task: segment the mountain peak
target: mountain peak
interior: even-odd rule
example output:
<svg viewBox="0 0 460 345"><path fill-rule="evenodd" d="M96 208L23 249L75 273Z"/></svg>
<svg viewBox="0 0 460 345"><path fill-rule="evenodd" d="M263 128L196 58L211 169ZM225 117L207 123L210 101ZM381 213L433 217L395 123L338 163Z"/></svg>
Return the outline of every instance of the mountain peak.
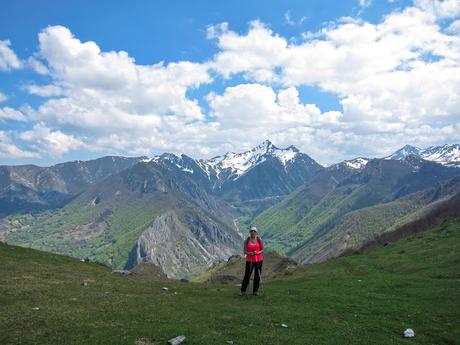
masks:
<svg viewBox="0 0 460 345"><path fill-rule="evenodd" d="M403 149L407 150L419 150L421 149L417 147L409 144L407 144L402 148L400 149L405 150Z"/></svg>
<svg viewBox="0 0 460 345"><path fill-rule="evenodd" d="M274 146L272 142L268 139L264 140L260 145L263 145L267 147Z"/></svg>
<svg viewBox="0 0 460 345"><path fill-rule="evenodd" d="M297 153L301 151L296 147L293 145L289 145L291 146L287 147L287 149L293 151L293 152L297 152Z"/></svg>
<svg viewBox="0 0 460 345"><path fill-rule="evenodd" d="M410 156L416 156L419 158L426 160L431 161L448 166L460 166L460 144L445 144L438 146L431 146L424 149L420 148L410 145L406 145L402 148L394 152L392 155L385 157L385 159L390 159L403 160Z"/></svg>
<svg viewBox="0 0 460 345"><path fill-rule="evenodd" d="M262 151L269 152L277 149L277 148L270 140L266 139L261 143L250 150L252 151L256 151L260 150Z"/></svg>
<svg viewBox="0 0 460 345"><path fill-rule="evenodd" d="M405 146L399 149L392 154L386 157L384 158L386 159L404 160L407 156L415 154L415 155L419 155L421 151L421 149L417 147L410 145L405 145Z"/></svg>

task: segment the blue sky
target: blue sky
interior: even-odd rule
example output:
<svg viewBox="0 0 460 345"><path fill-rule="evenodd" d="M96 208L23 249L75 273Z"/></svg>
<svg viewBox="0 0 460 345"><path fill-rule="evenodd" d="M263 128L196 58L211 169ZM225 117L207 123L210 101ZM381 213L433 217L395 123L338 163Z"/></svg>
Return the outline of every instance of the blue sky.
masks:
<svg viewBox="0 0 460 345"><path fill-rule="evenodd" d="M459 5L457 0L383 1L158 1L19 1L1 4L0 24L0 164L33 164L46 165L71 159L87 159L109 154L149 156L167 151L202 157L247 149L266 138L281 146L293 144L325 165L360 155L377 156L385 154L407 143L423 146L459 141L459 77L453 77L459 70Z"/></svg>

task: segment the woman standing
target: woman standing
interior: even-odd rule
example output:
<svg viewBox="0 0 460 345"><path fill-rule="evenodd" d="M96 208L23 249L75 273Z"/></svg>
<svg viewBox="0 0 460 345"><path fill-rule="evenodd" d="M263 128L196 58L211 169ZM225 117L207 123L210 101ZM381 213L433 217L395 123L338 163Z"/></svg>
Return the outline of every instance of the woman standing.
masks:
<svg viewBox="0 0 460 345"><path fill-rule="evenodd" d="M255 271L254 276L253 291L253 295L256 296L258 295L258 291L260 280L260 276L262 269L263 260L262 253L264 249L264 245L262 241L259 236L257 236L257 227L251 227L250 232L250 236L245 240L244 245L244 254L246 255L246 259L245 274L242 283L241 287L240 296L244 296L246 294L246 290L253 270Z"/></svg>

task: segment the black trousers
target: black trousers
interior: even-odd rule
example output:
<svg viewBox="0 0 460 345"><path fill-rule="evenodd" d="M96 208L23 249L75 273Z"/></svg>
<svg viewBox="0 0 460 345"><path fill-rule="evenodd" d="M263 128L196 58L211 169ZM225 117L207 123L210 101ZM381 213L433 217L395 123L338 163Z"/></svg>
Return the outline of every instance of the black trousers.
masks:
<svg viewBox="0 0 460 345"><path fill-rule="evenodd" d="M242 292L246 292L247 287L249 283L251 275L253 270L255 271L254 276L253 293L257 292L259 287L260 281L260 275L262 271L262 267L263 261L255 262L248 262L247 260L245 268L245 274L242 283L241 290Z"/></svg>

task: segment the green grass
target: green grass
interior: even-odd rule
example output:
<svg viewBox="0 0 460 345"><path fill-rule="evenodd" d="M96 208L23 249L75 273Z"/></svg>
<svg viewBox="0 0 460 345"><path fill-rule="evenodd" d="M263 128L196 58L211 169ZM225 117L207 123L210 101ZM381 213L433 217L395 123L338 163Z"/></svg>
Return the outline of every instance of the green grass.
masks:
<svg viewBox="0 0 460 345"><path fill-rule="evenodd" d="M401 344L458 344L460 337L460 230L460 221L456 220L436 229L363 254L340 258L320 264L300 267L277 280L264 284L264 292L260 297L237 297L238 287L232 286L162 281L144 277L114 275L99 265L80 262L74 259L24 248L0 244L0 344L133 344L140 339L147 339L152 344L165 344L167 339L182 334L187 335L187 344L224 344L230 340L237 344ZM416 331L416 339L402 339L401 332L410 327ZM89 281L88 287L79 286L83 280ZM161 286L168 286L169 292L162 291ZM289 328L281 328L281 323L287 324Z"/></svg>
<svg viewBox="0 0 460 345"><path fill-rule="evenodd" d="M328 255L332 257L338 256L342 252L347 249L356 250L366 243L374 239L383 233L389 231L393 231L405 223L415 218L418 210L423 209L423 205L414 201L408 200L398 200L392 202L364 208L350 212L346 214L338 220L337 224L326 233L317 237L297 248L290 254L300 262L308 262L317 255Z"/></svg>
<svg viewBox="0 0 460 345"><path fill-rule="evenodd" d="M83 195L61 209L49 211L34 215L14 215L10 217L10 221L15 221L17 230L11 233L7 238L8 243L76 257L88 257L95 261L102 262L116 268L124 268L130 252L141 234L151 225L155 218L170 207L170 201L167 196L140 198L131 193L124 192L122 202L112 197L106 197L98 204L94 206L91 202L94 198L91 193ZM103 223L106 227L104 232L93 238L83 240L79 240L65 235L70 229L93 222L106 210L113 212Z"/></svg>

